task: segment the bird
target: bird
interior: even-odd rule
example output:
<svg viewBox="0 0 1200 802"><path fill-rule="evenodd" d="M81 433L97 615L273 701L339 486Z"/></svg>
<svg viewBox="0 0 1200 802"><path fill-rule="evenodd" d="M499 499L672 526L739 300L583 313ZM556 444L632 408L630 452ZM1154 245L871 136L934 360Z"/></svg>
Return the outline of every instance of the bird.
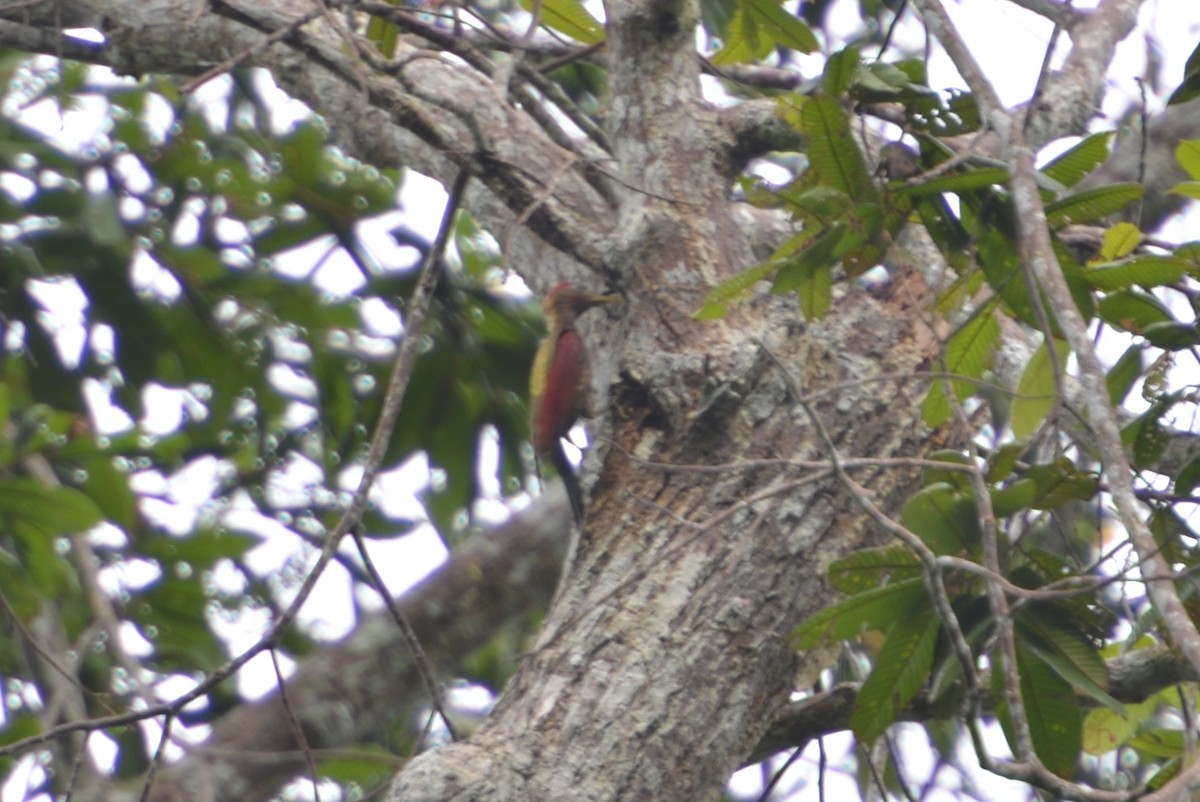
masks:
<svg viewBox="0 0 1200 802"><path fill-rule="evenodd" d="M551 289L542 304L547 324L547 334L538 347L530 376L531 422L531 442L540 467L541 457L547 457L563 481L577 525L582 523L584 510L581 485L569 462L562 442L581 415L589 411L590 371L587 351L576 329L578 317L593 307L619 301L619 296L587 293L577 290L568 282L560 282Z"/></svg>

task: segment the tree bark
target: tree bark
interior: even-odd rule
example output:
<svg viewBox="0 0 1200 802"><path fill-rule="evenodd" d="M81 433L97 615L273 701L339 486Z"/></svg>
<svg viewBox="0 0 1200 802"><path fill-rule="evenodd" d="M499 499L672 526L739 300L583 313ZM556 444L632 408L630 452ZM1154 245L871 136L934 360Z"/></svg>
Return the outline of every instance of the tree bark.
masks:
<svg viewBox="0 0 1200 802"><path fill-rule="evenodd" d="M825 663L825 654L795 655L786 642L790 628L831 598L823 575L829 562L875 537L833 481L772 469L737 467L739 461L760 458L820 458L826 455L813 425L788 391L792 380L807 394L842 455L892 456L925 453L933 444L915 412L923 389L909 378L935 352L899 299L877 300L858 288L843 288L825 321L803 323L792 300L761 295L717 323L697 323L691 316L710 287L752 263L748 235L735 224L727 197L732 165L722 158L720 115L702 102L692 41L695 5L642 0L608 7L613 103L612 135L621 189L620 219L605 266L620 277L627 302L624 318L598 338L598 375L612 378L613 415L602 426L594 460L599 464L586 526L555 605L533 652L518 670L486 725L469 741L420 756L402 772L391 792L391 799L714 799L799 681L808 683ZM869 471L857 477L889 508L913 487L911 473Z"/></svg>

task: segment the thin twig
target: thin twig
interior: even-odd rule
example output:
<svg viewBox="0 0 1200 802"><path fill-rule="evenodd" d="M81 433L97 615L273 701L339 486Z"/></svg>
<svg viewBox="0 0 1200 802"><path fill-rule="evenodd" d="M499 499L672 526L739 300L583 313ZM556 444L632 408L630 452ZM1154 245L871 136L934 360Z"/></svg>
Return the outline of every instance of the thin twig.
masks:
<svg viewBox="0 0 1200 802"><path fill-rule="evenodd" d="M309 11L282 27L268 34L261 40L194 78L189 80L180 86L179 90L182 95L187 95L214 78L229 72L254 58L271 46L289 36L295 31L323 14L325 9L319 7Z"/></svg>
<svg viewBox="0 0 1200 802"><path fill-rule="evenodd" d="M140 798L140 802L148 800L157 772L163 761L166 745L170 739L170 733L175 717L175 711L169 711L164 718L161 735L155 753L152 758L144 781Z"/></svg>
<svg viewBox="0 0 1200 802"><path fill-rule="evenodd" d="M996 93L953 26L939 0L918 0L927 26L940 41L971 88L985 120L1006 139L1013 166L1011 186L1020 240L1026 245L1034 275L1054 307L1061 328L1078 360L1079 372L1095 432L1095 445L1102 458L1113 502L1137 552L1142 571L1149 576L1166 576L1168 572L1136 500L1132 469L1121 440L1120 427L1107 390L1106 373L1094 349L1087 326L1074 301L1057 260L1048 229L1045 210L1037 188L1033 154L1022 133L1002 107ZM1147 592L1175 644L1194 667L1200 670L1200 636L1170 580L1148 581Z"/></svg>
<svg viewBox="0 0 1200 802"><path fill-rule="evenodd" d="M277 644L282 634L293 622L328 564L333 560L342 539L349 530L360 522L367 505L369 492L380 469L418 352L422 328L439 272L437 268L449 238L450 223L461 201L469 176L468 170L459 173L451 190L437 239L428 254L406 309L405 336L398 346L391 377L383 400L382 409L363 463L363 473L354 495L327 539L322 551L289 605L259 641L215 671L191 690L168 702L124 714L66 723L0 747L0 756L18 754L32 747L72 732L101 730L163 715L173 715L189 703L205 695L261 652Z"/></svg>
<svg viewBox="0 0 1200 802"><path fill-rule="evenodd" d="M866 490L853 481L844 470L834 442L820 417L784 364L761 339L757 343L779 368L790 393L809 417L818 436L832 463L832 472L858 506L883 529L899 539L913 550L922 564L925 582L939 617L945 627L969 688L976 689L980 687L974 659L950 601L936 556L917 535L882 512L870 499Z"/></svg>
<svg viewBox="0 0 1200 802"><path fill-rule="evenodd" d="M452 740L460 740L450 717L446 712L443 700L430 663L414 629L395 601L369 555L360 530L356 528L351 532L364 565L376 589L381 595L390 614L397 625L413 657L415 665L430 696L433 709L441 718Z"/></svg>
<svg viewBox="0 0 1200 802"><path fill-rule="evenodd" d="M280 665L277 649L273 648L268 650L276 679L281 704L290 729L298 746L303 753L313 787L313 792L316 802L320 802L319 780L316 768L315 760L309 746L301 724L291 704L287 689L287 684Z"/></svg>

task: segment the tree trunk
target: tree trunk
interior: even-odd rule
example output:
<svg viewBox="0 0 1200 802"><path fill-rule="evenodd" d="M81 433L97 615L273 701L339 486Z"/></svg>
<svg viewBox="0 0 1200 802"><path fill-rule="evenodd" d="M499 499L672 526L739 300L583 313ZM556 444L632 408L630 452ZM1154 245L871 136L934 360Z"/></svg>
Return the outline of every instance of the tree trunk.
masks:
<svg viewBox="0 0 1200 802"><path fill-rule="evenodd" d="M602 425L592 459L599 466L584 532L538 644L513 678L488 722L470 741L423 755L403 771L390 794L395 800L494 799L714 799L796 685L812 682L827 656L810 653L798 661L786 640L792 626L830 601L824 574L830 562L874 537L851 501L829 476L746 460L828 458L815 426L792 394L793 386L806 395L842 455L885 457L923 453L931 444L917 412L924 388L910 378L931 355L919 321L896 300L878 300L859 287L844 287L826 321L803 322L793 299L762 295L715 324L691 319L709 288L752 263L747 233L737 227L727 198L731 177L720 157L722 119L699 99L698 66L692 47L694 4L616 3L608 8L621 219L606 264L628 299L622 320L593 341L599 375L609 380L613 413ZM856 477L887 507L912 489L912 474L871 470Z"/></svg>

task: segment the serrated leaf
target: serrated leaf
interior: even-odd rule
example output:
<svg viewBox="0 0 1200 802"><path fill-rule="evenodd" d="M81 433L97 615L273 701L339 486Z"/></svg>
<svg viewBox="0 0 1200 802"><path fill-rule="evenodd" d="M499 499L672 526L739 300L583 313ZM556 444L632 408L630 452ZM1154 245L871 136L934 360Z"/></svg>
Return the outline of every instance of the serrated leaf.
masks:
<svg viewBox="0 0 1200 802"><path fill-rule="evenodd" d="M923 579L918 577L893 583L857 594L834 604L814 614L792 630L790 641L796 649L808 649L823 641L839 641L856 635L865 629L878 629L887 625L895 618L897 609L903 609L927 597Z"/></svg>
<svg viewBox="0 0 1200 802"><path fill-rule="evenodd" d="M828 577L831 585L841 593L853 594L880 587L888 582L910 579L922 575L920 562L910 549L901 543L885 546L857 550L833 563L829 568Z"/></svg>
<svg viewBox="0 0 1200 802"><path fill-rule="evenodd" d="M859 71L860 55L857 47L849 46L829 57L822 76L822 86L824 93L832 97L837 97L847 91L854 81Z"/></svg>
<svg viewBox="0 0 1200 802"><path fill-rule="evenodd" d="M800 283L797 289L801 310L806 320L812 321L822 319L832 305L832 268L828 265L814 265L802 271Z"/></svg>
<svg viewBox="0 0 1200 802"><path fill-rule="evenodd" d="M714 317L723 317L728 303L746 293L756 284L779 269L780 263L776 261L766 261L748 269L723 282L709 291L704 300L701 308L693 315L698 319L713 319L711 318L702 318L701 314L710 309L719 309L720 313Z"/></svg>
<svg viewBox="0 0 1200 802"><path fill-rule="evenodd" d="M1136 286L1149 288L1178 284L1193 267L1189 262L1172 256L1148 255L1140 255L1116 262L1092 266L1085 270L1083 274L1087 282L1095 288L1106 291L1124 290Z"/></svg>
<svg viewBox="0 0 1200 802"><path fill-rule="evenodd" d="M1000 327L990 304L961 326L950 338L946 346L946 368L949 373L972 378L979 378L990 364L994 350L1000 338Z"/></svg>
<svg viewBox="0 0 1200 802"><path fill-rule="evenodd" d="M941 626L940 620L933 614L927 599L921 605L903 611L889 630L883 647L877 657L875 666L860 690L850 717L851 728L861 743L869 744L881 735L896 721L900 714L925 683L933 663L934 649Z"/></svg>
<svg viewBox="0 0 1200 802"><path fill-rule="evenodd" d="M1057 393L1057 382L1054 373L1054 365L1047 343L1043 342L1035 352L1024 370L1011 405L1011 425L1015 437L1022 440L1030 436L1040 427L1053 406ZM1068 343L1054 339L1053 346L1058 356L1057 363L1061 369L1065 369L1066 357L1069 351Z"/></svg>
<svg viewBox="0 0 1200 802"><path fill-rule="evenodd" d="M858 198L868 183L868 174L859 149L854 143L846 113L836 99L823 96L815 96L807 99L799 111L802 129L810 138L808 155L813 170L819 175L821 182L844 192L852 198Z"/></svg>
<svg viewBox="0 0 1200 802"><path fill-rule="evenodd" d="M589 12L579 0L541 0L541 20L545 25L587 45L597 44L605 39L604 26ZM520 4L525 11L533 13L536 0L521 0Z"/></svg>
<svg viewBox="0 0 1200 802"><path fill-rule="evenodd" d="M1068 225L1095 221L1121 210L1144 195L1144 188L1138 183L1113 183L1097 189L1086 190L1048 204L1045 208L1048 223L1053 229Z"/></svg>
<svg viewBox="0 0 1200 802"><path fill-rule="evenodd" d="M902 187L898 190L899 194L914 197L945 193L970 192L1004 184L1012 177L1008 170L997 168L983 168L975 170L945 174L920 183Z"/></svg>
<svg viewBox="0 0 1200 802"><path fill-rule="evenodd" d="M1125 707L1108 693L1109 681L1107 666L1094 646L1076 631L1069 629L1057 620L1053 611L1045 615L1030 610L1030 614L1018 616L1018 632L1025 639L1024 645L1032 650L1048 665L1080 692L1115 710L1123 711Z"/></svg>
<svg viewBox="0 0 1200 802"><path fill-rule="evenodd" d="M739 6L728 26L727 39L722 48L712 56L712 63L717 66L722 66L759 61L769 55L774 46L772 39L760 32L758 24L744 7Z"/></svg>
<svg viewBox="0 0 1200 802"><path fill-rule="evenodd" d="M1093 171L1108 158L1110 151L1110 144L1115 132L1107 131L1088 136L1076 145L1050 161L1041 171L1044 175L1064 186L1069 187L1073 186Z"/></svg>
<svg viewBox="0 0 1200 802"><path fill-rule="evenodd" d="M1082 710L1073 700L1070 685L1032 652L1018 644L1017 659L1021 692L1035 752L1046 767L1059 776L1067 778L1072 776L1081 750L1082 732Z"/></svg>
<svg viewBox="0 0 1200 802"><path fill-rule="evenodd" d="M814 34L805 22L781 7L782 0L739 0L748 17L753 18L758 24L760 29L776 44L802 53L812 53L819 49L819 44Z"/></svg>

